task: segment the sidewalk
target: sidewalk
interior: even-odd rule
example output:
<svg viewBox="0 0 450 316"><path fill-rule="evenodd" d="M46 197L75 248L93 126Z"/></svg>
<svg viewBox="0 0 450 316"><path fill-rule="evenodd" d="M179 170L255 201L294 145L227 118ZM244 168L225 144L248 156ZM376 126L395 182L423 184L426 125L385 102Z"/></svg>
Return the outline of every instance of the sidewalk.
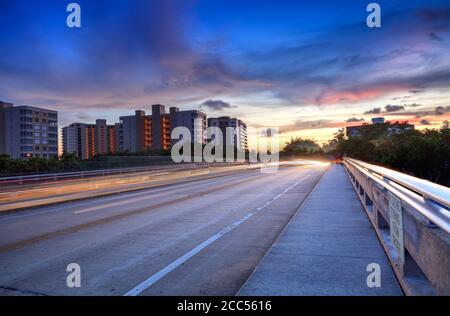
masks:
<svg viewBox="0 0 450 316"><path fill-rule="evenodd" d="M399 295L403 295L402 291L373 228L342 166L334 165L328 170L304 204L291 221L281 235L258 265L255 270L240 290L237 295ZM373 270L366 272L367 266L372 263L377 263L381 269L381 287L368 288L367 279Z"/></svg>

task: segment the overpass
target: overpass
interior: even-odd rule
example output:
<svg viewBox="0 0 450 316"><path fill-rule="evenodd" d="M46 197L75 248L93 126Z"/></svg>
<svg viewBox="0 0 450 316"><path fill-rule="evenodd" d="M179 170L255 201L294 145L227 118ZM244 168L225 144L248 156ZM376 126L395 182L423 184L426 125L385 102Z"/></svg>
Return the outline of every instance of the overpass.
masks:
<svg viewBox="0 0 450 316"><path fill-rule="evenodd" d="M158 170L136 170L132 172L66 177L62 174L60 179L35 179L29 184L16 182L9 177L7 185L0 185L0 295L327 295L450 295L450 262L449 211L450 189L386 169L347 158L342 166L308 161L282 163L275 173L261 173L258 165L207 166ZM76 262L81 268L81 288L71 288L66 285L66 266Z"/></svg>

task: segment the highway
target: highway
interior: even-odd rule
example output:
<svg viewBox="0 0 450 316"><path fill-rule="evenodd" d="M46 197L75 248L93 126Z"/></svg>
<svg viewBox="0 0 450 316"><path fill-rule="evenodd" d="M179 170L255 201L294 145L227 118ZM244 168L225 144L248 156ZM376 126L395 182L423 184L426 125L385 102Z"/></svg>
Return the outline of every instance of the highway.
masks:
<svg viewBox="0 0 450 316"><path fill-rule="evenodd" d="M325 164L283 166L276 173L262 173L256 169L243 170L210 178L185 181L123 193L39 207L0 214L0 295L235 295L291 219L326 169ZM69 288L66 284L66 266L72 262L81 266L81 288Z"/></svg>

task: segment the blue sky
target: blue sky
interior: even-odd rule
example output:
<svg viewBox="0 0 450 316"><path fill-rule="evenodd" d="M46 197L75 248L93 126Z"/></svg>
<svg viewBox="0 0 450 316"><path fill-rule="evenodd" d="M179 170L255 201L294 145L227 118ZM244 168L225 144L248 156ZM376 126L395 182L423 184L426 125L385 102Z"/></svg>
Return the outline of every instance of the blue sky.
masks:
<svg viewBox="0 0 450 316"><path fill-rule="evenodd" d="M374 115L383 115L393 119L409 120L423 127L436 127L450 117L450 1L378 1L382 9L382 28L370 29L365 25L367 1L353 0L334 1L174 0L146 1L129 0L80 0L82 15L82 29L70 29L65 24L67 13L64 9L70 1L0 1L0 99L18 104L43 106L61 111L62 125L77 121L91 121L100 116L112 122L136 109L150 109L151 104L160 103L186 108L200 108L212 116L228 114L241 117L253 126L277 125L289 136L299 135L325 141L340 127L369 120Z"/></svg>

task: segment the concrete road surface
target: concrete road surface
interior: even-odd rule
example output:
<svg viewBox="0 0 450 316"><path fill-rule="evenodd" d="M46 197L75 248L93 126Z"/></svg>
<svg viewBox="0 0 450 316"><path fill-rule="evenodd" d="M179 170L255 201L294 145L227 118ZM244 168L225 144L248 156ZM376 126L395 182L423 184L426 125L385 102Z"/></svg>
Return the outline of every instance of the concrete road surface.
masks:
<svg viewBox="0 0 450 316"><path fill-rule="evenodd" d="M299 166L280 167L279 172L266 174L256 170L249 170L216 178L176 184L116 195L43 207L0 215L0 295L235 295L299 207L325 170L326 166L315 165ZM70 263L77 263L81 269L81 288L69 288L65 282L69 273L65 270Z"/></svg>

